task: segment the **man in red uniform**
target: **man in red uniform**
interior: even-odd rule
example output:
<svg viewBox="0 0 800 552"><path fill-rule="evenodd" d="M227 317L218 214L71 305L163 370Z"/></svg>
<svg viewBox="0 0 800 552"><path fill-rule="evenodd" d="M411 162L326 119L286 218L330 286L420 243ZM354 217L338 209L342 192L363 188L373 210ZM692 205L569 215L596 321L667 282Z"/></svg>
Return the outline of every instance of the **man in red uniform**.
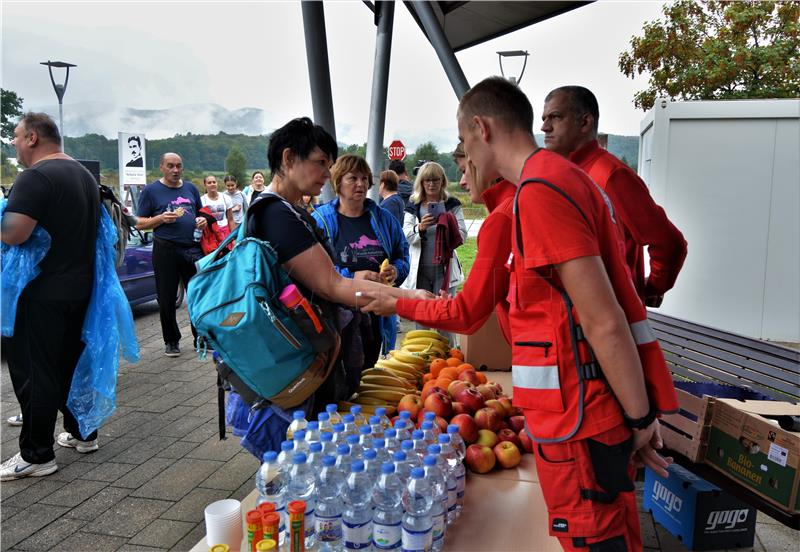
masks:
<svg viewBox="0 0 800 552"><path fill-rule="evenodd" d="M533 112L529 101L518 87L496 76L483 81L464 94L458 109L458 129L468 155L482 174L498 174L517 184L512 233L509 294L513 365L513 402L525 412L527 429L534 439L539 479L549 512L550 534L557 537L565 550L616 551L642 549L632 474L632 458L666 476L667 461L654 450L661 447L656 414L677 409L677 398L661 350L647 322L646 312L633 286L619 246L618 233L607 198L583 171L562 156L538 148L533 135Z"/></svg>
<svg viewBox="0 0 800 552"><path fill-rule="evenodd" d="M545 147L571 160L587 173L606 193L612 202L625 236L626 261L631 271L637 291L648 307L659 307L666 292L673 287L687 253L687 244L681 232L671 223L663 209L653 201L645 184L633 170L599 145L597 140L599 113L598 103L592 92L581 86L565 86L553 90L546 97L542 116ZM644 246L648 248L650 269L648 278L644 274Z"/></svg>

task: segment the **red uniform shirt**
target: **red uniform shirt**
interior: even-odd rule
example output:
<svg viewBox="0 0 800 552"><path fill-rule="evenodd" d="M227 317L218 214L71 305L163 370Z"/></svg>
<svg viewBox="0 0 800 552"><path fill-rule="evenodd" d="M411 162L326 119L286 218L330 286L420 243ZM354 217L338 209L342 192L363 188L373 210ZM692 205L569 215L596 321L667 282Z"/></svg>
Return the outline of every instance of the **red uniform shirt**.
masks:
<svg viewBox="0 0 800 552"><path fill-rule="evenodd" d="M398 316L415 321L425 326L466 334L474 333L484 324L492 309L496 310L498 322L506 340L510 343L507 296L509 279L506 264L511 248L512 210L516 186L504 180L486 190L481 196L490 213L481 226L477 240L478 247L475 260L462 290L454 299L438 300L398 299L396 308Z"/></svg>
<svg viewBox="0 0 800 552"><path fill-rule="evenodd" d="M618 302L626 314L642 363L651 406L662 411L677 409L677 398L662 353L646 319L646 312L633 286L619 247L619 232L610 214L608 200L597 186L573 163L548 150L539 150L526 161L521 175L516 209L519 219L513 221L513 236L519 236L520 242L514 239L509 294L513 363L514 403L525 410L531 433L539 441L555 441L586 438L609 430L622 423L621 407L603 378L582 380L577 366L592 360L586 341L573 342L569 316L579 323L574 309L568 308L558 276L552 266L585 256L599 256L602 260ZM547 183L524 183L530 179L541 179ZM614 366L603 366L603 371L614 370Z"/></svg>
<svg viewBox="0 0 800 552"><path fill-rule="evenodd" d="M631 168L607 151L599 147L597 141L593 140L571 154L570 159L584 170L606 193L611 200L624 234L626 261L630 269L639 297L664 294L673 287L687 254L687 244L682 234L671 222L664 211L651 197L646 185ZM644 246L648 247L650 262L650 273L646 280L644 273Z"/></svg>

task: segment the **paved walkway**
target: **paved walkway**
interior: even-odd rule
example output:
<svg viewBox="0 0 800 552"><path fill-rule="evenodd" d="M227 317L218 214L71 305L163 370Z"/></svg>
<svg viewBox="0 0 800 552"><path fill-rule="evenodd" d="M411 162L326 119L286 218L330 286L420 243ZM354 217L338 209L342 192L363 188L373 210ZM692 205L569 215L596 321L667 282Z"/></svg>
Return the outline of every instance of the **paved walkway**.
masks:
<svg viewBox="0 0 800 552"><path fill-rule="evenodd" d="M193 547L204 535L203 508L210 502L227 497L242 498L252 490L257 461L239 446L236 436L221 442L217 438L216 379L211 364L197 360L189 351L191 344L185 307L178 314L185 337L181 343L184 354L179 358L164 358L156 303L147 304L133 310L143 357L138 364L121 366L118 388L118 410L100 431L100 451L85 455L55 446L59 471L50 476L7 482L0 485L0 551L126 552L167 550L186 551ZM5 418L19 412L5 365L0 376L0 457L4 460L17 452L18 429L4 425ZM761 515L757 530L757 552L797 551L798 534ZM647 552L684 550L681 544L653 523L649 514L642 513L644 540Z"/></svg>

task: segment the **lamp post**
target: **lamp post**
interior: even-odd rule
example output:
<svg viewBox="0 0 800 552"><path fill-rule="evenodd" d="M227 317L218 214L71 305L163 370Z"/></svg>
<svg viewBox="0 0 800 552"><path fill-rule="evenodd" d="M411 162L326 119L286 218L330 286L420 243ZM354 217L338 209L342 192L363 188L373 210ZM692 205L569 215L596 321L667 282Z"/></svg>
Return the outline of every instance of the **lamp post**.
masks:
<svg viewBox="0 0 800 552"><path fill-rule="evenodd" d="M69 77L69 72L71 67L76 67L76 65L60 61L48 61L46 62L41 62L40 64L47 66L49 71L51 82L58 99L59 107L59 127L61 138L61 149L64 150L64 138L63 115L63 97L65 93ZM53 67L58 68L66 68L66 75L63 84L56 84L53 73Z"/></svg>
<svg viewBox="0 0 800 552"><path fill-rule="evenodd" d="M497 52L499 59L500 68L502 76L515 84L519 83L524 73L527 63L527 59L529 55L528 51L518 50L513 51L501 51ZM506 76L503 69L503 57L509 58L514 57L523 57L523 65L518 77L511 76L507 77Z"/></svg>

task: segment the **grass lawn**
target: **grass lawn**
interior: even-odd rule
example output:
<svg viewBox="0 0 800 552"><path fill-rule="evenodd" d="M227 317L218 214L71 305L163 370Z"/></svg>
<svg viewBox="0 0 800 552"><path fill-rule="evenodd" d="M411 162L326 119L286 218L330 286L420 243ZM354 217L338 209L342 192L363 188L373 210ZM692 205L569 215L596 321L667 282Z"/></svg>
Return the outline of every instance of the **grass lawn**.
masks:
<svg viewBox="0 0 800 552"><path fill-rule="evenodd" d="M477 251L477 241L475 237L470 237L456 250L459 259L461 263L464 274L467 275L472 267L474 263Z"/></svg>

